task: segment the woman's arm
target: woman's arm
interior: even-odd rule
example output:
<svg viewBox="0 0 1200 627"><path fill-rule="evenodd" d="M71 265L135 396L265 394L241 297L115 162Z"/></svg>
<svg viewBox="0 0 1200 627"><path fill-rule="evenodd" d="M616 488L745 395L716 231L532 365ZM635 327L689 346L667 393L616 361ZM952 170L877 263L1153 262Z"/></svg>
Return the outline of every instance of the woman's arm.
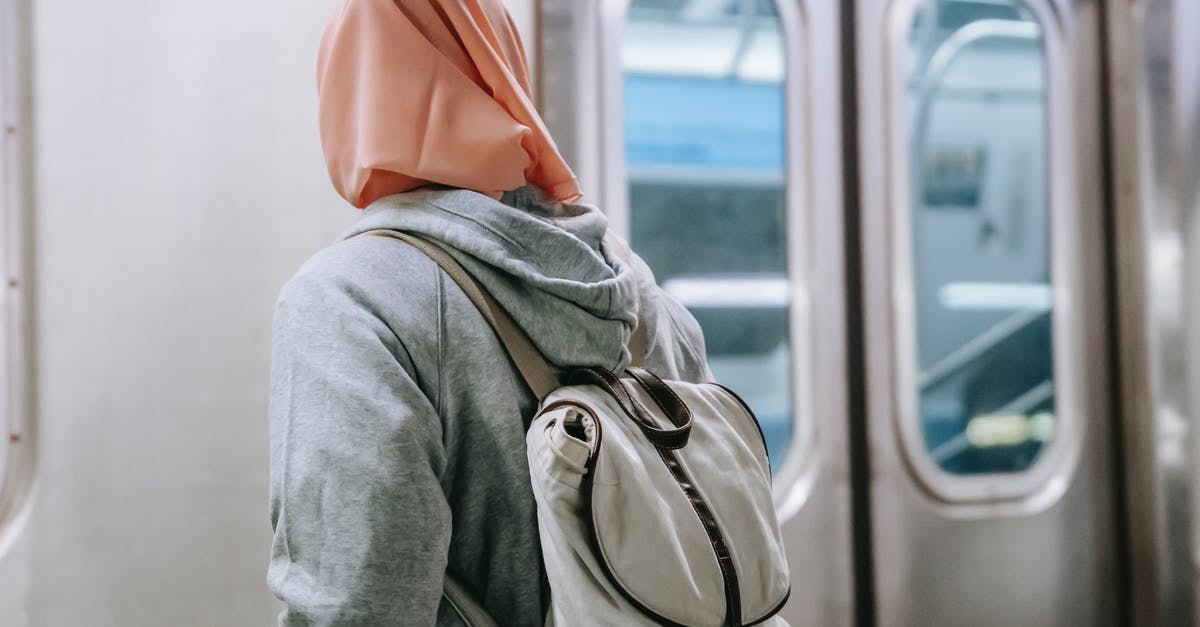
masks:
<svg viewBox="0 0 1200 627"><path fill-rule="evenodd" d="M300 274L285 289L277 306L271 383L270 424L271 463L270 496L274 541L268 579L272 591L286 603L280 625L433 625L439 607L451 530L450 511L439 481L445 462L441 422L435 407L417 385L408 352L387 324L378 318L363 290L345 278L311 270Z"/></svg>

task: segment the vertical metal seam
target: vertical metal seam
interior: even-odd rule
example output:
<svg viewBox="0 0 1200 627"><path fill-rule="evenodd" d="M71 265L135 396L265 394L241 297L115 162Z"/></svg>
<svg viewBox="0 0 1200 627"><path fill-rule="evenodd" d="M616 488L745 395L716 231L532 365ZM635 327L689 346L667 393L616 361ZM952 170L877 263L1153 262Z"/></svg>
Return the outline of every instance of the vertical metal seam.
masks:
<svg viewBox="0 0 1200 627"><path fill-rule="evenodd" d="M5 309L10 318L1 325L4 333L10 334L9 354L2 357L9 362L8 383L11 387L6 409L22 414L11 420L22 425L20 448L12 449L13 457L6 459L0 470L0 530L0 555L15 542L27 518L36 484L40 447L38 428L39 409L36 313L35 248L36 237L34 136L32 35L33 7L31 0L14 0L11 4L1 7L0 27L11 29L14 38L7 53L15 55L11 67L16 94L12 99L16 129L16 173L11 182L17 189L10 197L15 204L3 210L13 212L5 217L12 229L7 235L9 269L4 281L8 290L18 290ZM10 355L14 350L16 354L16 364ZM11 437L6 429L4 435L6 440ZM15 288L9 284L16 280Z"/></svg>
<svg viewBox="0 0 1200 627"><path fill-rule="evenodd" d="M1104 283L1109 286L1105 294L1105 327L1115 331L1107 334L1108 374L1110 381L1120 382L1122 370L1119 313L1119 274L1117 266L1118 243L1116 237L1117 186L1115 157L1114 128L1117 123L1112 102L1112 45L1110 28L1114 21L1110 12L1117 10L1114 3L1103 3L1097 10L1099 58L1100 143L1102 147L1100 161L1102 176L1107 183L1103 201L1104 255ZM1114 556L1118 591L1117 607L1120 625L1132 625L1130 531L1125 470L1122 385L1109 385L1110 423L1110 484L1113 490L1114 518Z"/></svg>
<svg viewBox="0 0 1200 627"><path fill-rule="evenodd" d="M856 2L842 2L839 16L841 37L839 44L842 62L841 91L841 132L843 148L843 203L846 291L846 357L848 437L851 486L852 555L855 604L855 624L861 627L872 627L876 622L871 516L870 456L868 430L864 303L863 284L860 171L858 72Z"/></svg>

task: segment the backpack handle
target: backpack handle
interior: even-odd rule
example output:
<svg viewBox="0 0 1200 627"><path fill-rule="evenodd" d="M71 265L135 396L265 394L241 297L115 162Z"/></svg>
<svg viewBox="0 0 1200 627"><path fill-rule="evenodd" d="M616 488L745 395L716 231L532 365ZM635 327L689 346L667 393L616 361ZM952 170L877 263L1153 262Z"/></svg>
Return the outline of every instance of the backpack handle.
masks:
<svg viewBox="0 0 1200 627"><path fill-rule="evenodd" d="M650 371L637 367L630 367L626 371L651 397L676 428L678 430L684 433L684 442L686 443L686 434L690 432L693 420L692 412L687 405L672 388L659 377Z"/></svg>
<svg viewBox="0 0 1200 627"><path fill-rule="evenodd" d="M626 371L647 391L671 421L673 428L660 428L651 417L651 413L646 411L615 374L603 368L593 367L573 370L567 377L567 385L586 384L595 385L613 397L625 415L635 423L650 442L659 448L670 450L683 448L688 442L692 426L692 415L690 409L656 376L642 369L632 367ZM674 400L663 400L672 396ZM664 394L660 388L667 388Z"/></svg>

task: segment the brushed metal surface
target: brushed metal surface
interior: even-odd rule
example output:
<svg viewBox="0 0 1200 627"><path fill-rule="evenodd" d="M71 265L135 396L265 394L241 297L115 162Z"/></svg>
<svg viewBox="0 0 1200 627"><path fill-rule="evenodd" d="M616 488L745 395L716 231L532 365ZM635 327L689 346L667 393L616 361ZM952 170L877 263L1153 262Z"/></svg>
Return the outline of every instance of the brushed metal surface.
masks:
<svg viewBox="0 0 1200 627"><path fill-rule="evenodd" d="M1059 98L1052 95L1050 137L1056 253L1055 278L1062 285L1058 307L1063 311L1055 329L1066 337L1055 348L1074 352L1056 363L1059 380L1076 393L1061 402L1077 422L1066 445L1077 447L1078 463L1064 453L1063 462L1043 475L1030 497L1004 500L945 500L924 489L901 448L898 382L896 352L906 339L897 337L893 237L892 229L908 228L893 221L894 204L903 199L904 115L894 96L896 38L906 36L911 1L860 0L857 4L865 289L869 441L871 469L872 541L878 625L1115 625L1119 620L1111 480L1107 336L1111 332L1105 316L1104 249L1101 123L1099 101L1099 18L1095 2L1030 2L1048 34L1061 44L1063 66L1049 77Z"/></svg>
<svg viewBox="0 0 1200 627"><path fill-rule="evenodd" d="M1197 3L1186 0L1123 0L1108 5L1108 58L1111 76L1110 110L1113 139L1114 200L1118 233L1117 295L1121 319L1124 466L1130 543L1132 617L1137 625L1196 625L1197 447L1197 377L1200 357L1196 341L1200 288L1200 241L1197 237L1197 180L1200 176L1197 129L1200 119L1197 29L1200 25Z"/></svg>
<svg viewBox="0 0 1200 627"><path fill-rule="evenodd" d="M32 227L34 200L32 81L31 39L29 33L31 2L24 0L0 3L0 108L3 117L0 145L0 255L0 310L3 316L0 326L0 422L5 427L0 430L0 557L9 549L28 520L29 506L37 465L38 439L34 295L36 281L33 265Z"/></svg>
<svg viewBox="0 0 1200 627"><path fill-rule="evenodd" d="M599 77L601 16L598 3L581 3L568 0L540 0L537 4L538 33L536 43L530 47L536 50L539 72L536 78L538 103L544 120L559 149L576 174L584 191L584 201L606 206L602 188L601 149L601 82Z"/></svg>
<svg viewBox="0 0 1200 627"><path fill-rule="evenodd" d="M622 71L619 63L620 29L629 0L609 0L590 2L574 2L567 0L540 0L538 4L538 100L544 120L562 153L580 180L584 195L583 201L596 204L604 209L609 218L610 228L625 237L629 236L628 195L623 155L624 141L622 102Z"/></svg>
<svg viewBox="0 0 1200 627"><path fill-rule="evenodd" d="M791 336L797 338L795 398L798 419L811 422L795 426L798 433L808 427L808 438L798 439L776 480L777 504L789 557L794 592L782 615L791 625L819 627L855 624L858 614L854 599L850 469L847 430L846 299L845 294L842 131L840 6L831 2L778 0L780 16L793 22L785 31L788 69L788 163L789 173L789 274L795 278Z"/></svg>
<svg viewBox="0 0 1200 627"><path fill-rule="evenodd" d="M313 71L318 34L334 3L216 1L196 4L49 0L37 3L33 24L36 118L36 243L39 284L41 455L31 517L11 551L0 558L0 621L7 625L244 625L273 623L277 608L264 583L270 536L267 508L266 390L272 309L277 290L305 258L325 244L355 216L328 184L317 138Z"/></svg>

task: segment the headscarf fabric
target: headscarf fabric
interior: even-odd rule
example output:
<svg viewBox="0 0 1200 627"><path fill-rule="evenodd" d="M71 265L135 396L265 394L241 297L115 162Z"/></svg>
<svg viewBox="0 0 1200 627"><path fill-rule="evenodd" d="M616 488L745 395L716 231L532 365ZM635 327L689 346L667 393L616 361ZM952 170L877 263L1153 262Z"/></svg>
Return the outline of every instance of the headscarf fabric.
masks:
<svg viewBox="0 0 1200 627"><path fill-rule="evenodd" d="M318 59L318 87L321 139L329 173L338 192L359 209L382 197L433 184L472 190L495 197L531 183L556 200L572 202L581 196L575 176L558 151L534 105L526 56L517 29L501 0L342 0L324 33Z"/></svg>

